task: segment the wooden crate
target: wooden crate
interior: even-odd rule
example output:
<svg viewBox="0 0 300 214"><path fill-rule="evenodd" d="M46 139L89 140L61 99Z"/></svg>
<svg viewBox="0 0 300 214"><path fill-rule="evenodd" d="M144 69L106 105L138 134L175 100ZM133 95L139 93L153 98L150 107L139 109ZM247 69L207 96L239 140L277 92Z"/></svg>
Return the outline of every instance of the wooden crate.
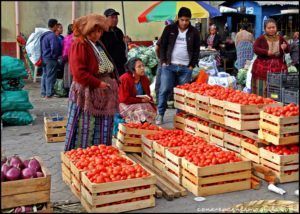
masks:
<svg viewBox="0 0 300 214"><path fill-rule="evenodd" d="M188 161L183 157L181 161L182 169L182 185L190 191L197 196L205 196L218 194L249 189L251 188L251 162L246 160L239 162L216 165L204 167L199 167ZM223 181L225 183L219 183Z"/></svg>
<svg viewBox="0 0 300 214"><path fill-rule="evenodd" d="M176 115L174 117L174 128L176 129L185 130L185 125L186 127L185 120L185 115L184 117Z"/></svg>
<svg viewBox="0 0 300 214"><path fill-rule="evenodd" d="M276 145L283 145L299 143L299 117L297 116L285 117L280 117L266 113L266 112L261 111L260 113L259 132L259 138ZM291 136L285 136L286 134L289 135L293 135ZM270 133L267 132L272 132Z"/></svg>
<svg viewBox="0 0 300 214"><path fill-rule="evenodd" d="M144 135L143 134L141 138L142 142L142 152L146 154L151 158L153 158L153 147L152 145L154 141L149 139Z"/></svg>
<svg viewBox="0 0 300 214"><path fill-rule="evenodd" d="M267 106L279 106L283 104L277 103L272 104L264 105L266 104L254 105L243 105L241 104L224 101L224 105L225 113L224 111L225 121L225 125L234 128L238 130L248 130L259 129L259 124L260 114L259 116L260 111L264 109Z"/></svg>
<svg viewBox="0 0 300 214"><path fill-rule="evenodd" d="M225 124L224 115L225 114L224 109L224 101L213 98L210 98L209 101L209 120L211 120L220 124Z"/></svg>
<svg viewBox="0 0 300 214"><path fill-rule="evenodd" d="M185 91L185 111L191 114L196 115L196 93L191 92L189 91Z"/></svg>
<svg viewBox="0 0 300 214"><path fill-rule="evenodd" d="M226 133L222 131L214 128L212 125L209 129L209 141L210 143L215 144L219 146L224 147L224 133Z"/></svg>
<svg viewBox="0 0 300 214"><path fill-rule="evenodd" d="M153 165L154 162L153 157L151 157L147 154L143 152L141 154L142 158L152 165Z"/></svg>
<svg viewBox="0 0 300 214"><path fill-rule="evenodd" d="M33 157L39 161L41 166L44 177L36 178L21 180L1 182L1 209L15 208L16 207L30 205L40 203L46 203L50 202L51 177L50 171L46 168L41 158L37 156Z"/></svg>
<svg viewBox="0 0 300 214"><path fill-rule="evenodd" d="M232 133L230 132L225 132L224 135L224 147L228 149L229 150L230 150L239 154L241 150L241 142L242 138L237 136L235 136L229 133Z"/></svg>
<svg viewBox="0 0 300 214"><path fill-rule="evenodd" d="M59 142L63 142L65 141L66 131L67 120L66 118L61 121L52 121L52 119L48 117L44 117L44 124L45 136L46 142L50 143Z"/></svg>
<svg viewBox="0 0 300 214"><path fill-rule="evenodd" d="M224 148L228 149L229 150L238 154L240 154L241 148L240 146L233 144L229 142L224 141Z"/></svg>
<svg viewBox="0 0 300 214"><path fill-rule="evenodd" d="M197 122L192 120L191 119L187 117L185 120L185 131L193 135L194 134L196 133Z"/></svg>
<svg viewBox="0 0 300 214"><path fill-rule="evenodd" d="M210 138L210 127L198 122L196 126L196 131L195 135L200 137L208 142L209 142Z"/></svg>
<svg viewBox="0 0 300 214"><path fill-rule="evenodd" d="M259 149L257 145L255 144L253 144L246 142L243 138L241 142L241 147L240 154L244 157L245 157L250 160L258 164L260 163Z"/></svg>
<svg viewBox="0 0 300 214"><path fill-rule="evenodd" d="M208 119L209 119L209 102L210 98L209 97L198 94L196 96L196 115L201 118Z"/></svg>
<svg viewBox="0 0 300 214"><path fill-rule="evenodd" d="M167 149L166 151L166 155L165 164L166 174L173 180L177 183L181 184L181 178L182 174L181 169L181 157L176 156Z"/></svg>
<svg viewBox="0 0 300 214"><path fill-rule="evenodd" d="M279 155L263 148L259 148L260 156L260 161L263 166L267 167L273 171L276 175L280 183L284 183L288 182L299 181L299 154L287 155Z"/></svg>
<svg viewBox="0 0 300 214"><path fill-rule="evenodd" d="M174 106L177 110L178 109L185 111L186 110L185 107L186 106L185 103L177 100L174 100Z"/></svg>
<svg viewBox="0 0 300 214"><path fill-rule="evenodd" d="M150 176L145 178L137 178L106 183L101 183L99 184L93 183L87 178L86 173L82 173L82 177L81 200L82 206L89 212L123 212L135 210L155 206L155 201L154 196L155 192L156 176L147 170L150 174ZM131 199L142 197L146 197L146 196L150 198L141 200L139 201L127 202L124 201ZM137 190L132 188L139 188L145 186L149 187L145 189L141 189ZM109 203L115 203L113 202L126 202L112 205ZM118 191L113 193L109 191Z"/></svg>
<svg viewBox="0 0 300 214"><path fill-rule="evenodd" d="M162 172L165 172L165 159L166 161L165 155L164 157L161 153L154 151L153 156L153 165Z"/></svg>

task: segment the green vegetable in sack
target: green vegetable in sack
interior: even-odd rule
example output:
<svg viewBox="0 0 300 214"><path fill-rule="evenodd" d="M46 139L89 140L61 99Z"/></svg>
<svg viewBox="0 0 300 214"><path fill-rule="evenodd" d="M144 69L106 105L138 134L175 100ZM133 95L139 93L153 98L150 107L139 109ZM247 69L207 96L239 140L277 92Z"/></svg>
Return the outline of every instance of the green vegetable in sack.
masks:
<svg viewBox="0 0 300 214"><path fill-rule="evenodd" d="M248 70L243 68L239 69L237 76L237 83L241 85L245 86L246 82L247 74Z"/></svg>
<svg viewBox="0 0 300 214"><path fill-rule="evenodd" d="M29 109L33 109L33 105L31 104L29 100L28 91L24 90L20 90L22 91L3 91L1 95L1 108L2 112L11 111L24 111Z"/></svg>
<svg viewBox="0 0 300 214"><path fill-rule="evenodd" d="M65 97L67 96L67 92L64 88L63 79L57 79L54 86L54 93L57 95L61 97Z"/></svg>
<svg viewBox="0 0 300 214"><path fill-rule="evenodd" d="M19 78L23 78L27 77L28 73L27 75L26 69L22 60L8 56L1 56L1 75L2 79Z"/></svg>
<svg viewBox="0 0 300 214"><path fill-rule="evenodd" d="M21 90L25 85L25 83L23 79L18 78L14 78L12 79L7 79L2 81L1 85L4 90L10 91Z"/></svg>
<svg viewBox="0 0 300 214"><path fill-rule="evenodd" d="M149 67L145 66L145 73L148 78L149 78L150 82L151 84L152 82L154 77L152 73L152 71Z"/></svg>
<svg viewBox="0 0 300 214"><path fill-rule="evenodd" d="M27 111L7 111L9 112L5 112L1 117L1 118L4 122L5 123L9 125L27 125L33 122L33 118L29 112Z"/></svg>

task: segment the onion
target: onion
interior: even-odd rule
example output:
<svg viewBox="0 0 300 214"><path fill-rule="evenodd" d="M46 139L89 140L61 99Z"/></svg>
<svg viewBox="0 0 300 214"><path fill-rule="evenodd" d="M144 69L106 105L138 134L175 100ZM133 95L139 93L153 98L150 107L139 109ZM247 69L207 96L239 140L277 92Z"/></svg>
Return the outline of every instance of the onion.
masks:
<svg viewBox="0 0 300 214"><path fill-rule="evenodd" d="M16 155L15 155L11 157L10 162L9 162L11 166L18 167L21 169L25 168L24 167L24 165L21 159Z"/></svg>
<svg viewBox="0 0 300 214"><path fill-rule="evenodd" d="M24 168L28 168L28 163L29 165L30 160L24 160L23 162Z"/></svg>
<svg viewBox="0 0 300 214"><path fill-rule="evenodd" d="M22 179L26 179L33 178L34 177L34 173L32 169L30 168L24 168L21 172L21 177Z"/></svg>
<svg viewBox="0 0 300 214"><path fill-rule="evenodd" d="M36 177L44 177L44 174L41 172L36 172Z"/></svg>
<svg viewBox="0 0 300 214"><path fill-rule="evenodd" d="M16 167L11 167L13 168L9 169L5 175L7 180L10 181L18 180L20 177L21 173L20 169Z"/></svg>
<svg viewBox="0 0 300 214"><path fill-rule="evenodd" d="M1 182L4 181L5 181L5 175L1 170Z"/></svg>
<svg viewBox="0 0 300 214"><path fill-rule="evenodd" d="M6 156L2 156L4 157L1 157L1 168L3 164L7 162L7 160Z"/></svg>
<svg viewBox="0 0 300 214"><path fill-rule="evenodd" d="M36 172L41 171L41 167L39 162L34 158L30 160L28 164L28 168L34 169Z"/></svg>
<svg viewBox="0 0 300 214"><path fill-rule="evenodd" d="M7 172L7 171L13 167L9 165L10 164L4 163L1 168L1 170L4 174L5 176Z"/></svg>

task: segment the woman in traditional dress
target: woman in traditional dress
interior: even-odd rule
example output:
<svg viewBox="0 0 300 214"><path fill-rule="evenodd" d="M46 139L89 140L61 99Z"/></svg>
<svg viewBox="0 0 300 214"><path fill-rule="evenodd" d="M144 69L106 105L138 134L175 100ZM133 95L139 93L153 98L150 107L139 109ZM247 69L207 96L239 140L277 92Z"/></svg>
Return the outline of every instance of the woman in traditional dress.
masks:
<svg viewBox="0 0 300 214"><path fill-rule="evenodd" d="M221 41L221 37L217 34L217 28L214 24L209 27L209 33L206 38L205 41L205 46L209 49L214 49L218 51L219 52L220 48ZM217 66L219 66L221 65L221 61L220 54L218 53L219 54L215 55L215 58Z"/></svg>
<svg viewBox="0 0 300 214"><path fill-rule="evenodd" d="M237 53L237 59L235 65L235 66L238 70L242 68L244 68L246 60L252 60L253 56L253 46L254 38L252 34L253 33L248 32L247 29L247 25L245 24L244 23L241 27L240 31L237 33L236 38L235 44Z"/></svg>
<svg viewBox="0 0 300 214"><path fill-rule="evenodd" d="M70 87L72 82L72 77L71 72L69 66L68 57L68 53L69 55L71 45L73 41L73 28L72 30L73 25L71 24L69 24L68 27L68 32L66 37L64 38L63 43L63 54L62 54L64 65L64 74L63 78L64 86L65 89L69 90Z"/></svg>
<svg viewBox="0 0 300 214"><path fill-rule="evenodd" d="M73 24L73 32L75 39L70 48L69 61L70 68L73 76L73 81L70 89L69 98L69 104L67 130L65 144L65 151L77 148L85 148L89 146L102 144L111 145L112 141L113 119L115 114L118 110L118 86L119 78L112 60L99 40L104 31L108 31L108 26L106 18L100 15L94 14L90 14L76 19Z"/></svg>
<svg viewBox="0 0 300 214"><path fill-rule="evenodd" d="M126 122L142 122L146 121L152 123L154 122L156 114L156 109L153 103L153 99L150 94L150 83L149 79L145 75L145 67L141 59L133 57L126 63L127 72L120 77L121 83L119 90L119 102L120 100L119 108L121 116L125 119Z"/></svg>
<svg viewBox="0 0 300 214"><path fill-rule="evenodd" d="M252 92L265 97L267 96L266 89L266 81L268 72L287 72L287 66L284 60L284 54L290 52L290 48L288 42L281 36L277 34L277 30L276 21L273 19L269 19L265 21L264 26L265 34L264 34L257 38L254 44L254 52L257 56L257 59L254 61L252 71Z"/></svg>

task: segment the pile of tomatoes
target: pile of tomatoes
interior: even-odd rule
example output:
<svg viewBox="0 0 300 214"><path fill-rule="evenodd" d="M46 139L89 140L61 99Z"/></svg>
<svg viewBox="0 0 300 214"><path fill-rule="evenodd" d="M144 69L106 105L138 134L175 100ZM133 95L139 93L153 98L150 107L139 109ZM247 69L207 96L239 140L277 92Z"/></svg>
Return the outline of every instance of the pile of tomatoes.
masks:
<svg viewBox="0 0 300 214"><path fill-rule="evenodd" d="M277 154L281 155L285 155L298 154L299 152L299 146L297 145L282 145L274 146L276 145L272 145L264 147L265 149Z"/></svg>
<svg viewBox="0 0 300 214"><path fill-rule="evenodd" d="M140 129L151 130L155 130L159 131L163 129L159 127L150 123L146 122L144 123L126 123L123 125L129 128Z"/></svg>
<svg viewBox="0 0 300 214"><path fill-rule="evenodd" d="M266 107L264 111L265 112L269 114L271 114L280 117L286 117L295 116L299 116L299 106L293 103L291 103L283 107Z"/></svg>
<svg viewBox="0 0 300 214"><path fill-rule="evenodd" d="M182 135L186 133L182 130L163 130L162 132L155 134L151 134L146 136L147 139L152 140L159 140L163 139L168 136L173 136Z"/></svg>
<svg viewBox="0 0 300 214"><path fill-rule="evenodd" d="M268 104L275 103L275 101L269 98L264 98L255 94L250 94L237 90L235 90L231 88L225 88L221 86L215 85L209 85L205 83L198 83L194 82L194 83L177 86L178 88L186 90L191 92L200 94L204 96L212 97L219 100L222 100L230 102L237 103L244 105Z"/></svg>

